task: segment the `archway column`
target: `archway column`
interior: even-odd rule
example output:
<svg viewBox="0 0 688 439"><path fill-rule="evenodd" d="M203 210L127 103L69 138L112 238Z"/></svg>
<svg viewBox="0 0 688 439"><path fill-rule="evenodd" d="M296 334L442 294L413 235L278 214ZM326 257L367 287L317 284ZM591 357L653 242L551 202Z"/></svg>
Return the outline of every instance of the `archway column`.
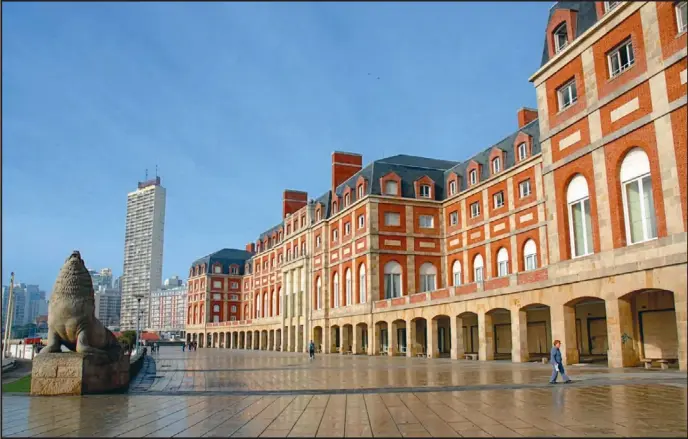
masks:
<svg viewBox="0 0 688 439"><path fill-rule="evenodd" d="M482 361L490 361L495 359L495 351L494 328L492 316L483 311L479 311L478 316L479 348L478 346L479 359Z"/></svg>
<svg viewBox="0 0 688 439"><path fill-rule="evenodd" d="M416 322L412 320L406 320L406 338L407 342L406 355L408 357L413 357L415 353L414 351L415 347L416 335Z"/></svg>
<svg viewBox="0 0 688 439"><path fill-rule="evenodd" d="M437 319L431 319L426 320L427 343L426 350L427 354L427 358L439 358L439 351L438 340L439 336L438 331L439 327Z"/></svg>
<svg viewBox="0 0 688 439"><path fill-rule="evenodd" d="M451 358L456 360L462 358L465 352L464 342L463 337L463 319L460 317L450 317L451 345Z"/></svg>
<svg viewBox="0 0 688 439"><path fill-rule="evenodd" d="M347 325L342 325L339 327L340 335L340 350L339 354L342 355L348 350L349 340L349 333Z"/></svg>
<svg viewBox="0 0 688 439"><path fill-rule="evenodd" d="M606 316L608 340L608 363L610 367L632 367L638 365L640 357L639 353L636 349L636 343L634 343L633 312L630 300L619 299L617 300L611 299L605 301Z"/></svg>
<svg viewBox="0 0 688 439"><path fill-rule="evenodd" d="M398 327L393 322L387 321L387 327L391 329L388 330L388 355L393 356L397 353L398 339Z"/></svg>
<svg viewBox="0 0 688 439"><path fill-rule="evenodd" d="M381 353L381 325L375 323L373 328L372 335L372 339L370 345L371 355L375 356Z"/></svg>
<svg viewBox="0 0 688 439"><path fill-rule="evenodd" d="M529 360L528 347L527 320L527 313L524 309L513 308L511 311L511 324L512 346L512 362L517 363L526 362Z"/></svg>
<svg viewBox="0 0 688 439"><path fill-rule="evenodd" d="M355 355L359 353L360 351L359 345L361 341L362 338L361 329L358 325L354 325L352 328L352 354Z"/></svg>
<svg viewBox="0 0 688 439"><path fill-rule="evenodd" d="M574 306L560 305L550 307L552 340L560 340L562 343L561 356L562 354L562 361L564 365L576 364L580 361L577 343L576 328L576 315Z"/></svg>

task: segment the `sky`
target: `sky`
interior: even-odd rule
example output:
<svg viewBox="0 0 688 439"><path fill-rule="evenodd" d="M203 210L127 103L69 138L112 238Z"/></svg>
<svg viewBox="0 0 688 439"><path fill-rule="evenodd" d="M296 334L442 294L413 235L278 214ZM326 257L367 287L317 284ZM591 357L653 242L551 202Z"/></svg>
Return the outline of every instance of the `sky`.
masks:
<svg viewBox="0 0 688 439"><path fill-rule="evenodd" d="M7 285L12 270L18 282L37 284L49 292L63 263L72 250L79 249L89 269L112 268L116 277L122 273L127 194L157 168L167 192L163 276L187 276L191 261L222 248L243 248L262 232L280 222L282 193L286 189L303 190L313 199L329 190L333 150L362 153L364 163L401 153L462 162L517 130L517 109L536 106L535 90L527 78L538 69L550 3L367 3L95 3L3 3L2 10L2 285Z"/></svg>

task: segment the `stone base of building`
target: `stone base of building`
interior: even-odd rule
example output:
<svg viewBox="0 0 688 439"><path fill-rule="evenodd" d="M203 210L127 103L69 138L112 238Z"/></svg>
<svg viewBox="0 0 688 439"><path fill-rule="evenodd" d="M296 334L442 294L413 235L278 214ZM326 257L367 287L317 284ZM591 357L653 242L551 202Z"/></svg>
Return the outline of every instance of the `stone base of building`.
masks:
<svg viewBox="0 0 688 439"><path fill-rule="evenodd" d="M38 355L33 359L31 390L31 395L45 396L64 395L77 395L105 393L127 390L129 383L129 373L130 359L129 355L124 355L118 362L102 364L96 356L73 352L65 353L46 353Z"/></svg>

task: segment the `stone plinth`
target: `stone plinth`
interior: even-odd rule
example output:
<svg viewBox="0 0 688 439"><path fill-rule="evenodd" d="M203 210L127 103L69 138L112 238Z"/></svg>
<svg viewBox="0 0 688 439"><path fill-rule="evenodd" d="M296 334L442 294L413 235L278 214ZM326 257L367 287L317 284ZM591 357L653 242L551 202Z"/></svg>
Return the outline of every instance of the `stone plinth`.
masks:
<svg viewBox="0 0 688 439"><path fill-rule="evenodd" d="M96 356L72 352L64 353L46 353L38 355L33 359L31 387L31 394L44 396L57 395L79 395L110 392L126 388L129 383L129 372L130 360L129 355L124 355L119 362L102 364Z"/></svg>

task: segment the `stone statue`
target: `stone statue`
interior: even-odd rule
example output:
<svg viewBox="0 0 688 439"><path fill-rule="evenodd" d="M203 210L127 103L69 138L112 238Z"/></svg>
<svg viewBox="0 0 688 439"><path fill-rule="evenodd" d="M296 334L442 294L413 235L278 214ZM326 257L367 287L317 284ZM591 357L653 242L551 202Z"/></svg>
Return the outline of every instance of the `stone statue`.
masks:
<svg viewBox="0 0 688 439"><path fill-rule="evenodd" d="M120 361L124 353L123 349L112 332L105 327L95 316L95 307L94 292L91 277L78 251L74 251L67 259L60 271L50 298L48 320L48 339L47 346L38 355L61 352L62 345L73 351L83 354L91 354L98 358L99 363L112 363Z"/></svg>

